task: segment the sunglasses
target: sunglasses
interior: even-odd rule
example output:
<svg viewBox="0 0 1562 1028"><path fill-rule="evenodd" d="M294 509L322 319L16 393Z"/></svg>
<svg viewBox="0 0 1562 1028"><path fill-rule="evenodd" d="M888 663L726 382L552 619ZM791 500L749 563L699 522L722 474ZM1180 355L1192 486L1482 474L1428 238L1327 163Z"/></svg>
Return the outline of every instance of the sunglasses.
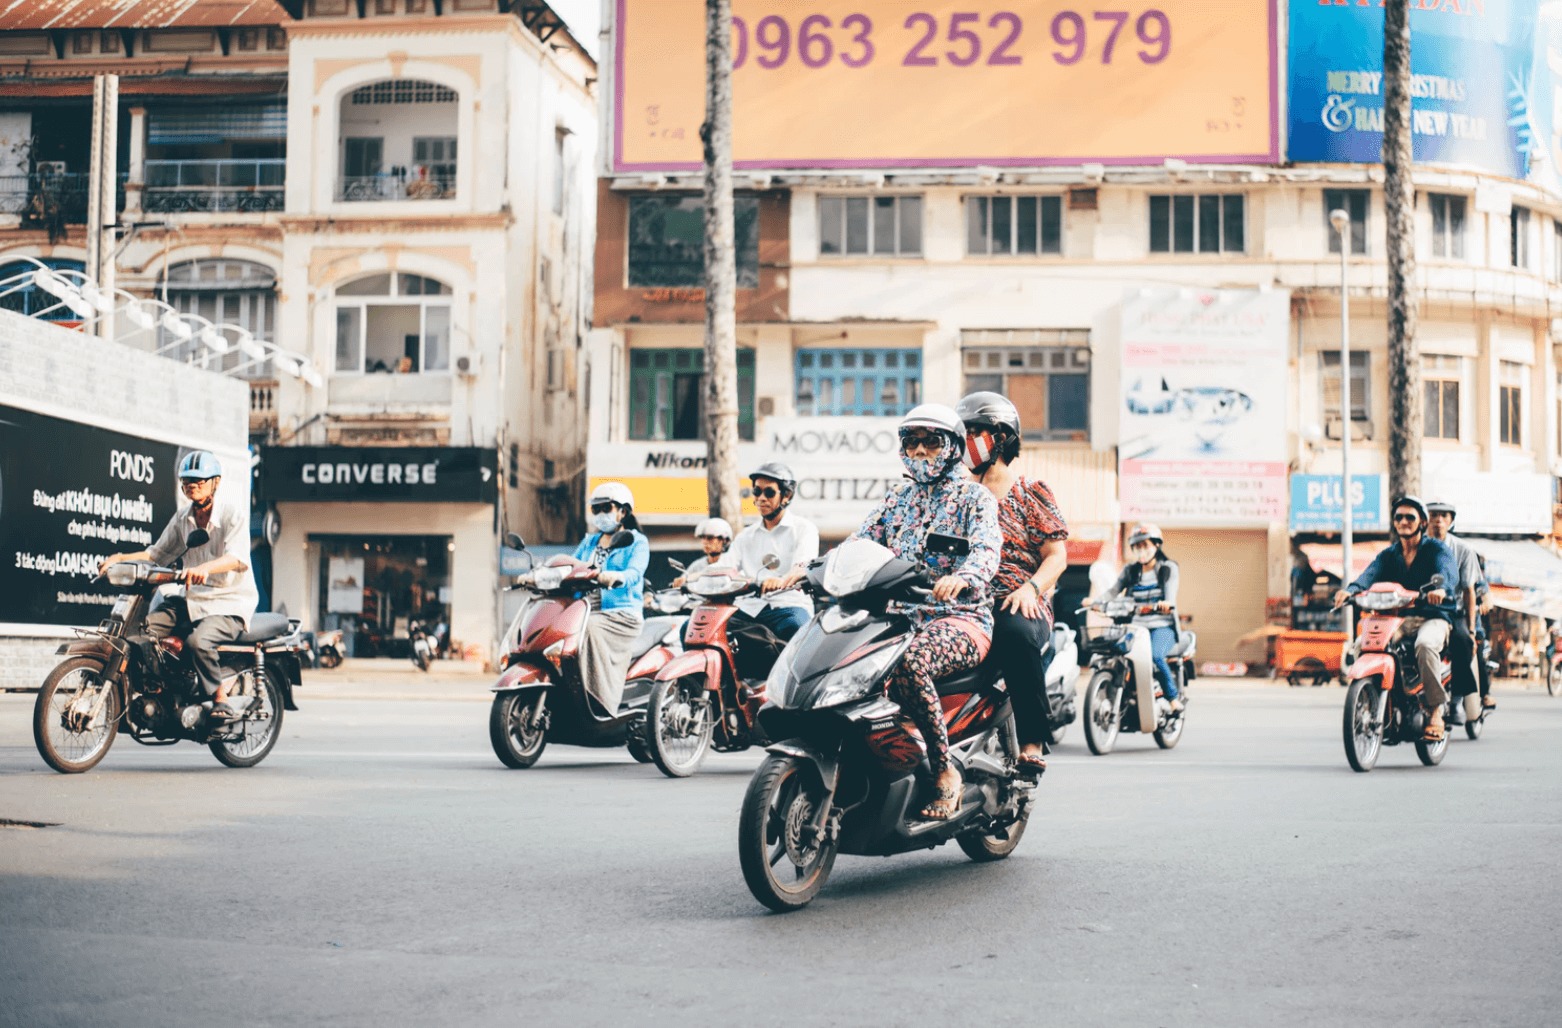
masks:
<svg viewBox="0 0 1562 1028"><path fill-rule="evenodd" d="M764 488L757 488L753 489L753 496L757 498L764 498L768 499L775 498L780 496L780 490L774 487L766 487Z"/></svg>
<svg viewBox="0 0 1562 1028"><path fill-rule="evenodd" d="M1393 522L1410 522L1414 523L1419 521L1419 516L1413 513L1397 513L1393 515Z"/></svg>
<svg viewBox="0 0 1562 1028"><path fill-rule="evenodd" d="M189 490L209 485L215 481L215 479L201 479L191 480L187 479L180 482L180 488L187 491Z"/></svg>
<svg viewBox="0 0 1562 1028"><path fill-rule="evenodd" d="M930 451L936 451L942 449L943 443L942 437L935 433L918 432L905 434L901 438L901 448L904 453L910 453L918 449Z"/></svg>
<svg viewBox="0 0 1562 1028"><path fill-rule="evenodd" d="M614 509L615 504L611 502L604 502L602 503L595 503L590 506L590 512L593 514L608 513Z"/></svg>

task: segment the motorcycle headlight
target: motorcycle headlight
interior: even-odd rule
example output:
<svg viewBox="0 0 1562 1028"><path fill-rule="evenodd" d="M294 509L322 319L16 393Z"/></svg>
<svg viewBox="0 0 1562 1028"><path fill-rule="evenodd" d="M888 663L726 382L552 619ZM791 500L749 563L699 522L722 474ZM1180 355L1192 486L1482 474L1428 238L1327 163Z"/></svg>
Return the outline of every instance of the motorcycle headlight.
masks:
<svg viewBox="0 0 1562 1028"><path fill-rule="evenodd" d="M137 583L138 569L134 563L122 562L110 566L105 572L105 579L112 585L116 587L128 587Z"/></svg>
<svg viewBox="0 0 1562 1028"><path fill-rule="evenodd" d="M902 652L903 647L891 645L875 651L845 666L831 671L824 677L813 704L815 708L829 707L861 699L872 693L880 680L898 660Z"/></svg>
<svg viewBox="0 0 1562 1028"><path fill-rule="evenodd" d="M542 591L551 591L558 588L571 569L564 567L542 567L533 572L533 580L536 588Z"/></svg>

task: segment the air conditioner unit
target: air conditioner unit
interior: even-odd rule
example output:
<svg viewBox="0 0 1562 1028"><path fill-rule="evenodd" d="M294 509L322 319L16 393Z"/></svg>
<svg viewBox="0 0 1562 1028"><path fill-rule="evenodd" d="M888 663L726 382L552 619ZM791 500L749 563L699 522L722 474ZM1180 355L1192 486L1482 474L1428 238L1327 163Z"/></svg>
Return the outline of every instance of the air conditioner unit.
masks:
<svg viewBox="0 0 1562 1028"><path fill-rule="evenodd" d="M1093 211L1098 209L1098 190L1094 188L1071 187L1068 191L1068 210L1074 210Z"/></svg>
<svg viewBox="0 0 1562 1028"><path fill-rule="evenodd" d="M456 358L455 367L457 374L469 377L477 374L481 366L481 359L480 354L464 354Z"/></svg>

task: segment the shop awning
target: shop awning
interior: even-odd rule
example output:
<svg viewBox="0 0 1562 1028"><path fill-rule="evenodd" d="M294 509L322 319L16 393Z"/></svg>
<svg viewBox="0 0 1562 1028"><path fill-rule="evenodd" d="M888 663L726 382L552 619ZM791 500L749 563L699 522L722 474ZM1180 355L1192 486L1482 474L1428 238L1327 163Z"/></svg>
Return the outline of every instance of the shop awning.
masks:
<svg viewBox="0 0 1562 1028"><path fill-rule="evenodd" d="M1337 543L1305 543L1300 547L1314 571L1327 573L1342 579L1341 571L1343 564L1342 545ZM1353 543L1351 559L1353 569L1348 581L1353 581L1363 573L1384 546L1380 541Z"/></svg>
<svg viewBox="0 0 1562 1028"><path fill-rule="evenodd" d="M1462 538L1484 558L1487 577L1492 586L1492 601L1496 605L1536 616L1562 618L1562 558L1533 540L1495 539L1467 536Z"/></svg>

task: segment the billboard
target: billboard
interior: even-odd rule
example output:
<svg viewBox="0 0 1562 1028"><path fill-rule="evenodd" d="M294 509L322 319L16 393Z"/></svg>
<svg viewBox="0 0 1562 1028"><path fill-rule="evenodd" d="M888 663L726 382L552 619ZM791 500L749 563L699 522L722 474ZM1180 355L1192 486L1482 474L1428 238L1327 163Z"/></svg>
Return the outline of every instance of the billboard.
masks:
<svg viewBox="0 0 1562 1028"><path fill-rule="evenodd" d="M1293 474L1290 480L1290 530L1294 532L1342 532L1344 500L1341 475ZM1352 475L1352 523L1354 531L1384 531L1388 528L1384 497L1386 490L1385 476L1378 474Z"/></svg>
<svg viewBox="0 0 1562 1028"><path fill-rule="evenodd" d="M496 450L472 447L333 447L275 446L262 449L261 471L269 501L418 502L496 502L498 487Z"/></svg>
<svg viewBox="0 0 1562 1028"><path fill-rule="evenodd" d="M998 9L975 10L958 0L814 0L806 5L760 0L733 0L733 65L734 164L755 169L1014 166L1159 163L1170 156L1192 162L1273 162L1278 160L1278 0L1231 5L1179 0L1109 11L1048 0L1008 0ZM705 117L704 4L699 0L615 0L613 171L689 171L701 167L700 127Z"/></svg>
<svg viewBox="0 0 1562 1028"><path fill-rule="evenodd" d="M1411 0L1412 135L1415 160L1466 167L1517 179L1530 178L1537 144L1551 123L1552 89L1544 39L1557 15L1551 12L1542 23L1539 0L1477 0L1463 3ZM1381 163L1383 102L1383 9L1379 6L1321 4L1315 0L1290 0L1288 70L1289 160L1300 162Z"/></svg>
<svg viewBox="0 0 1562 1028"><path fill-rule="evenodd" d="M1261 526L1286 521L1288 464L1286 446L1289 293L1281 290L1179 290L1140 291L1129 295L1121 307L1122 397L1119 446L1119 487L1124 520L1149 520L1188 527Z"/></svg>

